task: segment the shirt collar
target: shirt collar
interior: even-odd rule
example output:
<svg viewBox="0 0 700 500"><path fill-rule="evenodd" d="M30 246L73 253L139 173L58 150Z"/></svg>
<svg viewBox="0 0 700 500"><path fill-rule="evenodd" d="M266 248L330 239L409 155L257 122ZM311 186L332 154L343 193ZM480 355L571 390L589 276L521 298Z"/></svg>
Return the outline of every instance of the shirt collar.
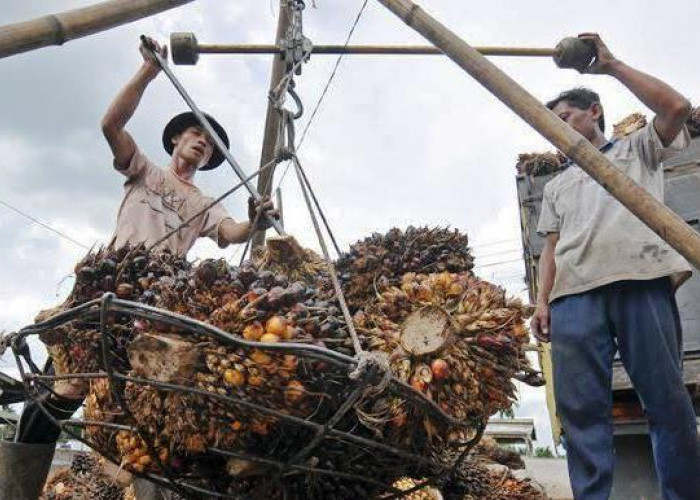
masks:
<svg viewBox="0 0 700 500"><path fill-rule="evenodd" d="M610 150L617 141L617 139L612 139L607 141L604 145L599 148L600 153L605 153ZM572 159L568 159L561 165L561 169L563 170L573 165L574 165L574 163Z"/></svg>

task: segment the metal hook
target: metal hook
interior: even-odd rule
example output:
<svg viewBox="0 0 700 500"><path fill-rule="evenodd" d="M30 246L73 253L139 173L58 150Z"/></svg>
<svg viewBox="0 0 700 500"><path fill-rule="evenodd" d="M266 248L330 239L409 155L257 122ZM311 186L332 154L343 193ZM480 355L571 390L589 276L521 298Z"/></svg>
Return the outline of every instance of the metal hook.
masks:
<svg viewBox="0 0 700 500"><path fill-rule="evenodd" d="M304 109L301 99L298 95L294 89L294 84L293 80L289 86L288 85L287 91L297 105L297 111L291 115L294 120L298 119L303 115Z"/></svg>

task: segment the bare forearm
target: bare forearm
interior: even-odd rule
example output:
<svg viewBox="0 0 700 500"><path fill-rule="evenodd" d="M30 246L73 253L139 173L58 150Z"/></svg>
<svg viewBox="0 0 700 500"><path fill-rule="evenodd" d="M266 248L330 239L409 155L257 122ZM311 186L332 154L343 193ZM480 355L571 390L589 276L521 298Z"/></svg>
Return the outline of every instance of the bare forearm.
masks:
<svg viewBox="0 0 700 500"><path fill-rule="evenodd" d="M225 219L219 226L218 234L220 243L224 246L231 244L243 243L248 240L251 228L250 222L236 222L231 219Z"/></svg>
<svg viewBox="0 0 700 500"><path fill-rule="evenodd" d="M149 68L144 63L139 69L132 79L124 86L113 100L103 118L102 123L103 130L119 130L123 129L134 113L148 85L155 76Z"/></svg>
<svg viewBox="0 0 700 500"><path fill-rule="evenodd" d="M685 119L690 108L690 103L685 97L674 89L669 85L655 77L638 70L618 60L611 65L609 74L618 80L624 85L651 110L658 115L666 115L674 113L686 113Z"/></svg>
<svg viewBox="0 0 700 500"><path fill-rule="evenodd" d="M556 268L554 258L554 250L549 244L545 244L545 246L540 257L538 269L538 288L537 305L547 305L549 302L549 298L554 282L556 272Z"/></svg>

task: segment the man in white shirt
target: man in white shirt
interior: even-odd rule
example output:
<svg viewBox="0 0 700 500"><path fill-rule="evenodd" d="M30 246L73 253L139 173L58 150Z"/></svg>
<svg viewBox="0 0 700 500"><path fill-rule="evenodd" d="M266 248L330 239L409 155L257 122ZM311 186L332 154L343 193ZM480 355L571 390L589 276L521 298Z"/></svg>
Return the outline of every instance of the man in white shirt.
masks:
<svg viewBox="0 0 700 500"><path fill-rule="evenodd" d="M613 358L617 350L648 416L657 474L665 500L700 500L700 453L694 409L681 375L682 333L674 295L676 285L688 276L691 269L685 260L580 168L573 163L545 186L538 232L547 238L540 260L537 308L530 326L540 341L552 341L556 403L566 436L570 479L576 500L608 500L612 486L613 460L612 398L611 379ZM595 45L598 57L586 72L611 75L624 85L656 114L651 123L627 137L614 142L606 140L603 110L598 95L584 88L565 92L547 105L551 110L605 154L612 163L657 198L663 201L664 179L660 163L670 154L687 146L690 139L684 125L690 111L690 103L670 86L617 60L596 34L580 35Z"/></svg>

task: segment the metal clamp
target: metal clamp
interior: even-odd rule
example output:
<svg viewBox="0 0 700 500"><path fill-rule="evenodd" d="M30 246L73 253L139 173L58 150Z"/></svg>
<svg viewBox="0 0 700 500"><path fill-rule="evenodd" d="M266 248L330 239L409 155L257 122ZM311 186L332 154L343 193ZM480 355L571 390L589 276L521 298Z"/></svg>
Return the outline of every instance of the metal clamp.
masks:
<svg viewBox="0 0 700 500"><path fill-rule="evenodd" d="M305 4L304 0L288 0L288 6L291 19L284 38L280 41L281 55L285 63L287 73L293 72L297 75L301 75L302 68L300 63L308 61L310 54L313 49L313 45L310 39L306 38L303 33L303 11L305 8Z"/></svg>

